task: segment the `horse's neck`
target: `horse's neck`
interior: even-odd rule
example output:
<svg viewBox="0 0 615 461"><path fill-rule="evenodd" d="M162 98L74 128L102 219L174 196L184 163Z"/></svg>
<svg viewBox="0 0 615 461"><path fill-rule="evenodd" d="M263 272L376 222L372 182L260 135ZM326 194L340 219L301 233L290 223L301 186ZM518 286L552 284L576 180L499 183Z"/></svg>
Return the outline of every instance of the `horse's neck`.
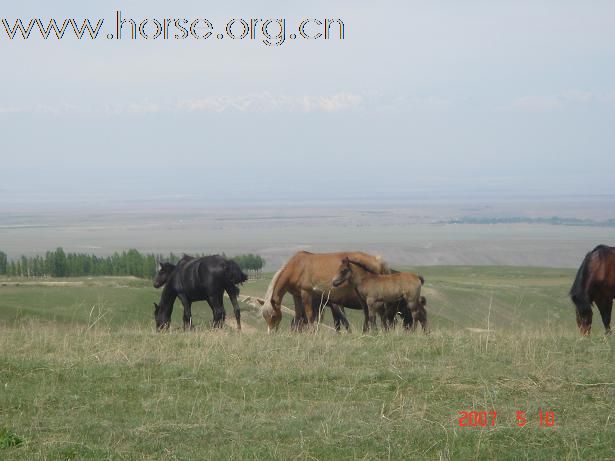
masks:
<svg viewBox="0 0 615 461"><path fill-rule="evenodd" d="M363 273L359 270L356 270L352 272L351 284L357 289L360 290L363 284L369 274Z"/></svg>
<svg viewBox="0 0 615 461"><path fill-rule="evenodd" d="M161 304L172 304L175 300L177 297L177 291L171 286L173 285L169 283L165 284L165 285L161 294Z"/></svg>
<svg viewBox="0 0 615 461"><path fill-rule="evenodd" d="M280 304L287 290L286 289L286 284L279 281L277 281L276 284L273 289L271 296L271 301Z"/></svg>
<svg viewBox="0 0 615 461"><path fill-rule="evenodd" d="M270 300L274 303L281 304L283 298L287 291L288 291L287 286L287 276L283 271L275 281L274 286L273 284Z"/></svg>

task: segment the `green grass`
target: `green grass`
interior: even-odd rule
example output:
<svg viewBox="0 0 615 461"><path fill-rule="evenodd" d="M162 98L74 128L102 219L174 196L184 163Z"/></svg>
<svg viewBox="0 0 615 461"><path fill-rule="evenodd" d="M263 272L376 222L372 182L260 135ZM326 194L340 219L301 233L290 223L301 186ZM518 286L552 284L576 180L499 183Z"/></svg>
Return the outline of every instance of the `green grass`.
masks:
<svg viewBox="0 0 615 461"><path fill-rule="evenodd" d="M22 444L23 440L18 436L12 433L6 429L0 429L0 449L16 447Z"/></svg>
<svg viewBox="0 0 615 461"><path fill-rule="evenodd" d="M174 315L175 330L168 334L154 333L151 303L159 294L146 282L110 279L83 281L87 286L0 286L0 426L24 443L0 449L0 460L88 460L313 459L615 459L615 380L613 339L601 336L599 327L590 339L578 337L572 308L565 297L573 271L549 269L497 268L421 268L427 280L431 334L336 334L325 328L314 334L290 334L286 329L269 337L256 310L246 305L242 335L230 327L218 332L205 328L212 315L208 306L200 304L193 309L201 327L194 333L179 332L180 313ZM459 410L498 411L495 428L463 428L458 425ZM538 410L555 412L555 428L539 427ZM263 295L266 280L245 285L242 293ZM516 411L525 411L528 423L524 428L516 426ZM485 332L488 317L492 333ZM355 325L361 316L352 314Z"/></svg>

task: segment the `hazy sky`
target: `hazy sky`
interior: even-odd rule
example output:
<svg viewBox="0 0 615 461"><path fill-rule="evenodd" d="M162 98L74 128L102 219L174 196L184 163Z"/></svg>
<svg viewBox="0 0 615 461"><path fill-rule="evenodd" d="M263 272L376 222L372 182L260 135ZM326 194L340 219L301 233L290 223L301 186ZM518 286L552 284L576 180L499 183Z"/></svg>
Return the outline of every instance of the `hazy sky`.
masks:
<svg viewBox="0 0 615 461"><path fill-rule="evenodd" d="M230 18L287 18L287 35L305 18L341 18L345 24L345 40L288 40L280 47L267 47L259 40L189 40L75 40L68 32L63 40L32 38L10 41L0 25L0 111L1 161L0 204L26 197L43 200L162 197L183 195L202 198L204 202L284 197L290 199L352 198L375 196L411 196L421 193L492 193L611 194L615 157L615 3L611 1L522 0L498 1L321 1L301 2L275 1L263 2L135 1L117 2L45 1L7 2L0 13L12 25L15 19L105 18L104 34L114 29L115 9L121 9L125 18L208 18L219 33Z"/></svg>

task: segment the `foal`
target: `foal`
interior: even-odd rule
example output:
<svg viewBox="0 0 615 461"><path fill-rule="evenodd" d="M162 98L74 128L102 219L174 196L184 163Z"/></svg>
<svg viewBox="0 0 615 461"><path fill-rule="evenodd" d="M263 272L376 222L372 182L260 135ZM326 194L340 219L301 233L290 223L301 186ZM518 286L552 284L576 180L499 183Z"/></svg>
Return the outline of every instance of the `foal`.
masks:
<svg viewBox="0 0 615 461"><path fill-rule="evenodd" d="M402 300L406 301L411 312L414 322L419 321L426 331L427 318L424 306L421 302L421 290L424 280L421 276L410 273L376 274L370 271L353 270L353 264L364 269L361 263L345 258L338 269L337 274L332 281L333 287L338 287L347 282L353 287L359 298L363 300L369 319L369 324L372 328L376 328L376 316L377 312L383 318L389 318L391 314L385 311L387 305L393 305ZM383 328L388 329L389 324L385 323Z"/></svg>

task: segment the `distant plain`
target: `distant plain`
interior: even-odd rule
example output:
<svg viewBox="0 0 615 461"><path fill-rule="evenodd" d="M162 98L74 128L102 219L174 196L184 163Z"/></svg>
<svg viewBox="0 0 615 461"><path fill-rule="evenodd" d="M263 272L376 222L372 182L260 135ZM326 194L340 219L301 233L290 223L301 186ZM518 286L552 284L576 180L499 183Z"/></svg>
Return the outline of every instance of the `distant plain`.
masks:
<svg viewBox="0 0 615 461"><path fill-rule="evenodd" d="M266 270L274 270L297 250L319 251L360 250L380 254L394 265L500 265L554 267L576 267L585 253L599 243L609 244L615 232L613 227L559 225L523 223L513 224L449 224L453 220L465 217L559 217L604 220L615 217L615 201L611 197L580 199L568 198L533 200L521 198L488 202L465 200L453 201L431 199L359 204L299 204L295 206L284 204L249 206L208 206L181 200L171 200L154 206L150 203L105 205L101 207L19 211L13 207L0 215L0 248L12 257L41 253L60 246L67 251L105 255L131 248L154 253L224 253L231 255L249 252L258 253L267 260Z"/></svg>

